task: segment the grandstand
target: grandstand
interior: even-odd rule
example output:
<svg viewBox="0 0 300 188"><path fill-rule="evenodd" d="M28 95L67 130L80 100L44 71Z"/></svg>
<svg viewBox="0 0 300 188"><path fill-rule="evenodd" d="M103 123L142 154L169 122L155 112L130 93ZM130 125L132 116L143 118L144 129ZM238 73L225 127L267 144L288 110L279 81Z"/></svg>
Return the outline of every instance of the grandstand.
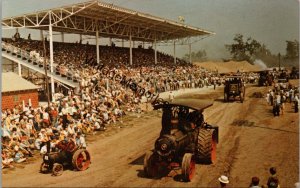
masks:
<svg viewBox="0 0 300 188"><path fill-rule="evenodd" d="M50 65L47 65L48 71L48 75L51 79L51 91L53 96L55 92L54 85L55 81L73 88L77 87L80 80L78 69L83 63L91 65L106 64L112 66L140 66L159 63L166 65L172 62L179 64L185 63L183 61L176 58L175 51L176 41L189 39L196 37L208 36L215 33L184 24L135 11L102 2L96 0L86 2L32 13L3 19L2 22L2 29L9 29L28 28L49 31L49 41L47 41L47 46L50 56ZM21 64L44 75L43 66L43 60L42 41L36 41L20 39L3 39L2 44L4 51L1 55L17 63L19 68L19 75L21 75ZM67 33L94 36L96 45L88 45L59 42L53 42L53 32ZM129 41L129 48L99 46L99 37L120 39ZM163 42L174 42L174 57L161 53L157 53L156 44ZM132 41L150 42L153 43L154 49L132 48Z"/></svg>

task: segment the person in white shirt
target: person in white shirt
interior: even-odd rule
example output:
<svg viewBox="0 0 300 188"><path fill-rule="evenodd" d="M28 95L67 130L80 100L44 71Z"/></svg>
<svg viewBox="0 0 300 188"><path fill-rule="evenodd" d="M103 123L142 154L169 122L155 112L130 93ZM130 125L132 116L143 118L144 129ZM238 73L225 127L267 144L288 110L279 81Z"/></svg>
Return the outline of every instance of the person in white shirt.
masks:
<svg viewBox="0 0 300 188"><path fill-rule="evenodd" d="M45 109L43 112L43 120L44 124L48 127L50 124L50 119L49 114Z"/></svg>
<svg viewBox="0 0 300 188"><path fill-rule="evenodd" d="M174 99L174 93L173 95L172 91L170 91L169 96L169 100L172 102Z"/></svg>
<svg viewBox="0 0 300 188"><path fill-rule="evenodd" d="M67 117L68 113L68 109L66 104L64 104L64 108L63 106L61 113L62 112L63 126L63 128L66 128L67 126L67 120L68 122Z"/></svg>
<svg viewBox="0 0 300 188"><path fill-rule="evenodd" d="M79 148L84 148L85 150L87 146L86 143L84 136L84 135L81 134L81 132L78 132L76 135L76 143Z"/></svg>

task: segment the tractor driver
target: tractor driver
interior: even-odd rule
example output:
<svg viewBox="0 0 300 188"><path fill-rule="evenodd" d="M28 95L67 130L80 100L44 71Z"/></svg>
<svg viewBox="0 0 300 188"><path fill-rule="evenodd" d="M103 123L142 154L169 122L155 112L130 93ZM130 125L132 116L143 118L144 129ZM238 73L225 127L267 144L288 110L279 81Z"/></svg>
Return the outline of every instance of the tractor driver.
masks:
<svg viewBox="0 0 300 188"><path fill-rule="evenodd" d="M183 124L183 129L187 132L192 130L196 128L196 127L200 127L204 121L204 118L202 113L198 111L194 111L189 113L186 119L186 122L187 123Z"/></svg>
<svg viewBox="0 0 300 188"><path fill-rule="evenodd" d="M193 126L200 127L204 121L204 117L202 113L196 110L192 112L191 112L188 117L188 121L193 124L195 125Z"/></svg>

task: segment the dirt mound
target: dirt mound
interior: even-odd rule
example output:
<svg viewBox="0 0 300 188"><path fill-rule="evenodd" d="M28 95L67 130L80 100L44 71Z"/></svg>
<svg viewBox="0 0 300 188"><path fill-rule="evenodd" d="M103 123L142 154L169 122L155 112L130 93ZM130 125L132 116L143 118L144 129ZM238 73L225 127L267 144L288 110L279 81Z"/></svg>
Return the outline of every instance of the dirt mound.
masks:
<svg viewBox="0 0 300 188"><path fill-rule="evenodd" d="M253 65L249 63L246 61L238 61L220 62L212 61L208 61L206 62L195 62L194 64L198 66L212 71L217 70L218 70L219 73L226 73L233 72L237 72L238 70L244 72L259 71L264 69L258 65Z"/></svg>

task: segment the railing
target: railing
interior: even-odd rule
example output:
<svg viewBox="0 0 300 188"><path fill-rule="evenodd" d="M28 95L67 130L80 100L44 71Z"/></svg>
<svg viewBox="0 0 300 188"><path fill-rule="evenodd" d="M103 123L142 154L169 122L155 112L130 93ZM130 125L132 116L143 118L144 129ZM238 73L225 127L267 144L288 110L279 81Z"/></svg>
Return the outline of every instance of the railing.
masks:
<svg viewBox="0 0 300 188"><path fill-rule="evenodd" d="M34 65L39 67L40 68L44 68L44 57L40 56L39 55L36 51L34 54L34 51L29 52L6 42L2 41L2 51L7 51L5 52L10 53L14 56L16 56L21 59L28 62L28 63L32 63ZM74 82L78 82L80 81L80 77L78 77L74 76L74 72L71 70L64 70L68 68L57 65L53 65L53 71L56 75L60 75L61 77L65 77L68 79L66 80L71 80ZM50 66L51 65L47 64L47 70L50 71ZM47 62L51 61L49 60L49 58Z"/></svg>

